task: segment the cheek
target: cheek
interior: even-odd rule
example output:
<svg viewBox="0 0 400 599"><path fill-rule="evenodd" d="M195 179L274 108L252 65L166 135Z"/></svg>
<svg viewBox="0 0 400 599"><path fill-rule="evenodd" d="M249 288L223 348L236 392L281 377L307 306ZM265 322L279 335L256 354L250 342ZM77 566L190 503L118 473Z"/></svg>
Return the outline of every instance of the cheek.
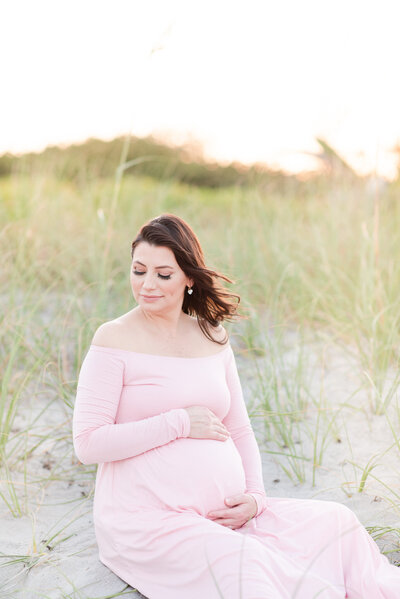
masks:
<svg viewBox="0 0 400 599"><path fill-rule="evenodd" d="M140 278L133 275L131 275L130 278L131 285L132 289L138 289L140 286Z"/></svg>

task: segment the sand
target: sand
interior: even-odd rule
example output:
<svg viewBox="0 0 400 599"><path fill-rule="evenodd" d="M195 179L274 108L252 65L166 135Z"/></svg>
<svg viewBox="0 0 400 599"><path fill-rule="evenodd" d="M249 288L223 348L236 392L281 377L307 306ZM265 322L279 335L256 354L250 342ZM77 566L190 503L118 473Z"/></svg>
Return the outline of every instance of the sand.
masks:
<svg viewBox="0 0 400 599"><path fill-rule="evenodd" d="M373 413L368 381L358 360L350 351L322 338L304 342L293 330L285 335L284 346L275 369L276 380L266 368L270 368L272 354L260 356L246 350L236 337L232 339L246 400L262 455L264 481L267 494L284 497L315 498L340 501L353 509L365 526L400 527L399 499L400 495L400 452L389 422L395 431L400 431L397 395L392 399L388 417ZM116 596L143 597L100 563L93 529L92 506L95 467L80 465L73 454L71 442L71 410L61 401L38 394L19 411L13 427L16 434L30 427L30 437L42 435L46 438L26 461L26 473L14 471L13 475L21 500L23 515L14 517L4 502L0 503L1 524L0 533L1 553L21 560L0 569L0 596L10 598L62 598L96 599ZM272 397L275 383L281 402L299 386L299 406L302 400L307 408L296 423L291 423L293 448L277 438L271 440L262 420L265 397ZM400 562L399 535L392 532L377 540L382 551L390 551L389 556L394 563ZM372 457L374 467L366 480L365 487L359 492L362 472ZM313 468L313 455L320 452L323 446L321 463ZM305 481L300 483L295 473L299 462L303 465L301 473ZM293 468L285 455L294 451L300 459L292 459ZM261 388L257 368L263 372L264 392ZM37 423L32 426L32 420L47 406ZM1 490L9 498L7 487L3 480ZM12 557L3 557L2 562L9 562ZM394 373L388 373L388 384Z"/></svg>

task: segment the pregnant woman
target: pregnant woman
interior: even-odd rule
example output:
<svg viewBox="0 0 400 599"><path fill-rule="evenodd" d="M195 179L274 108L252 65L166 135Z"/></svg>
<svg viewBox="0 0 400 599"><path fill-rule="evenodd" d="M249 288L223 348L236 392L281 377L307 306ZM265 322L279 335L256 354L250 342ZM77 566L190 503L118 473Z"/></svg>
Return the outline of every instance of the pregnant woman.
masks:
<svg viewBox="0 0 400 599"><path fill-rule="evenodd" d="M234 317L239 297L223 288L217 279L230 280L205 266L201 245L189 225L175 215L164 214L143 225L132 245L131 286L137 307L98 328L80 370L73 422L74 451L84 464L98 463L94 503L94 522L100 560L122 579L151 599L378 599L400 598L400 570L389 563L349 508L334 502L273 498L267 498L263 484L260 454L246 409L232 349L221 321Z"/></svg>

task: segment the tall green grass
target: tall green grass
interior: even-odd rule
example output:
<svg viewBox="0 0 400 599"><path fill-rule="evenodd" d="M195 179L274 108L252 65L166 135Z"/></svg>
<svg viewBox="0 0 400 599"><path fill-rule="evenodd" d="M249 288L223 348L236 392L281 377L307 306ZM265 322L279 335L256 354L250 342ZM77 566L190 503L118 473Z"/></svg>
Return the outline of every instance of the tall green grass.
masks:
<svg viewBox="0 0 400 599"><path fill-rule="evenodd" d="M333 340L361 363L363 375L361 383L368 391L370 401L362 408L373 414L386 414L397 402L399 378L400 316L400 208L396 184L389 185L377 196L363 181L341 182L320 178L297 187L293 182L279 191L276 186L233 187L214 190L189 186L169 180L157 181L143 176L123 178L123 166L115 178L97 180L81 178L75 183L62 182L40 175L16 175L0 179L0 250L3 264L0 270L0 363L2 384L0 399L0 500L13 516L31 513L39 492L55 480L66 480L77 475L72 449L71 420L78 372L94 330L101 323L130 309L134 304L129 285L130 244L143 222L163 212L177 213L192 225L204 248L208 264L236 280L232 288L242 296L241 306L248 319L231 328L254 361L256 371L254 392L260 401L258 413L264 424L263 434L271 457L294 482L304 482L311 467L313 484L327 447L336 433L341 410L330 412L323 387L317 395L310 392L307 346L302 332L315 330ZM359 472L358 490L362 492L376 465L373 460L365 465L354 464L354 473ZM49 446L55 463L39 477L32 473L32 460L43 460ZM289 331L295 331L298 347L288 368L287 345ZM42 548L23 558L33 565L42 554ZM397 433L398 422L390 421L395 445L399 443ZM48 415L57 409L56 427ZM308 445L298 442L306 437ZM91 477L93 470L83 469ZM128 154L123 151L121 164Z"/></svg>
<svg viewBox="0 0 400 599"><path fill-rule="evenodd" d="M245 304L258 314L267 312L277 326L294 323L322 327L350 347L361 358L371 397L371 406L377 413L388 405L397 388L397 376L387 387L387 373L390 366L398 373L400 326L400 275L399 205L391 189L377 199L361 183L348 188L331 188L325 183L301 188L301 195L270 193L268 189L235 187L221 190L203 190L166 181L160 183L146 178L135 178L90 182L79 186L40 178L12 177L0 180L0 244L3 265L0 283L3 309L2 344L3 383L1 405L1 448L5 447L17 402L28 382L24 380L28 372L50 356L56 359L63 378L75 376L77 366L91 334L98 323L128 309L133 303L128 282L131 240L145 220L165 211L174 212L188 220L198 234L210 264L234 277ZM24 374L18 386L10 384L21 365ZM68 400L68 381L62 380L62 399ZM73 363L65 364L67 347Z"/></svg>

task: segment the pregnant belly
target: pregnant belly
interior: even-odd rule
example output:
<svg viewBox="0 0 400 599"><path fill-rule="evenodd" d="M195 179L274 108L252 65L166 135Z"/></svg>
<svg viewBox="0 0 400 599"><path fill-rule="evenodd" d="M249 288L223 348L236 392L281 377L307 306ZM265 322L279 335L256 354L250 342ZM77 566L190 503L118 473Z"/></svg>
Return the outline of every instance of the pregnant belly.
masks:
<svg viewBox="0 0 400 599"><path fill-rule="evenodd" d="M231 438L222 441L203 439L182 438L120 463L124 470L130 469L124 475L124 487L129 479L131 501L140 502L142 507L154 507L172 509L179 511L193 510L204 516L212 509L219 509L225 507L224 499L229 496L246 492L245 474L240 456Z"/></svg>

